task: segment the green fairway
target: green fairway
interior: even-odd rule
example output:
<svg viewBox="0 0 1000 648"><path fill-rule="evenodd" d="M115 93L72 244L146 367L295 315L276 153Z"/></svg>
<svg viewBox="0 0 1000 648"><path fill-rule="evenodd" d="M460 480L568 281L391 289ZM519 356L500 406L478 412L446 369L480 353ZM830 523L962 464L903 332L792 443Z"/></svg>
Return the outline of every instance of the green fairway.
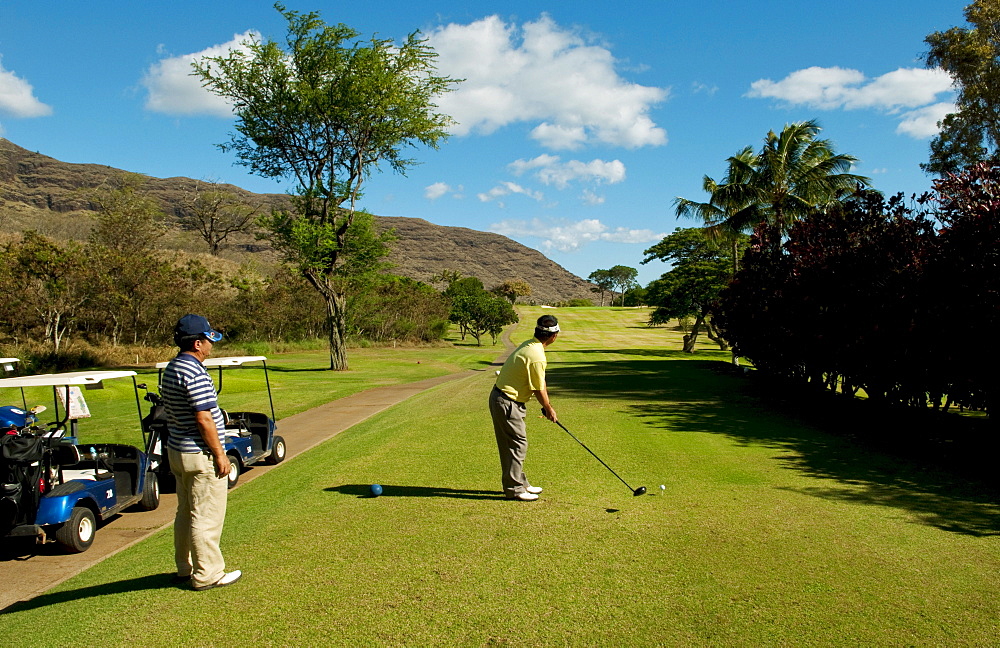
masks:
<svg viewBox="0 0 1000 648"><path fill-rule="evenodd" d="M17 645L76 645L93 636L103 645L226 646L482 646L978 646L997 645L1000 610L1000 511L996 494L919 466L861 449L774 409L754 397L749 380L726 365L730 355L706 344L694 356L681 353L678 331L644 327L645 310L554 309L564 331L549 351L549 387L554 407L565 425L634 487L646 485L651 495L637 497L563 431L539 417L537 403L529 404L529 449L525 472L546 490L537 503L505 502L500 493L500 469L486 402L494 374L490 366L393 407L232 492L223 545L229 568L243 569L245 577L235 586L201 593L169 586L173 550L168 529L3 615L0 625ZM527 337L541 309L525 308L515 342ZM384 485L381 498L365 497L372 482Z"/></svg>

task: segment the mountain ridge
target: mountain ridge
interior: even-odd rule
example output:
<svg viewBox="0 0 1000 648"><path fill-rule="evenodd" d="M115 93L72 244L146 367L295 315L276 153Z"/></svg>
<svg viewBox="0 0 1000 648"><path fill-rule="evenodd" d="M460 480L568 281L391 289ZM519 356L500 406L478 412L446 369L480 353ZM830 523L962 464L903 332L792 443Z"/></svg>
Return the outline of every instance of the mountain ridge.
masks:
<svg viewBox="0 0 1000 648"><path fill-rule="evenodd" d="M376 225L381 229L393 228L398 236L389 259L395 266L390 272L428 283L436 275L446 270L477 277L489 288L509 279L523 279L531 286L532 294L523 300L532 303L552 303L593 297L592 284L573 274L539 252L501 235L462 227L436 225L417 217L376 215ZM85 233L72 233L72 220L86 221L85 215L96 210L83 192L125 172L110 166L90 163L69 163L23 148L0 136L0 230L13 231L30 228L23 225L41 220L65 225L63 238L85 237ZM173 227L177 228L177 217L183 213L183 200L199 181L185 177L160 178L145 175L144 191L160 202ZM231 191L243 199L257 201L269 209L288 203L285 194L256 194L235 185L221 184L219 188ZM277 257L266 243L245 240L235 246L251 259L260 254L273 261Z"/></svg>

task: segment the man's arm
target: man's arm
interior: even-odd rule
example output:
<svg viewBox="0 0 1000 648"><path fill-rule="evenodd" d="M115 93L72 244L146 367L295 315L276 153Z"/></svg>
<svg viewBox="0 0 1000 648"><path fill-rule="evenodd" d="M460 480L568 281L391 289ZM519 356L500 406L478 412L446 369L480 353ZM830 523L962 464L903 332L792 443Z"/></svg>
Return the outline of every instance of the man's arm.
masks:
<svg viewBox="0 0 1000 648"><path fill-rule="evenodd" d="M558 419L556 414L550 403L546 387L543 387L539 390L533 390L534 395L542 407L543 416L553 422L557 422Z"/></svg>
<svg viewBox="0 0 1000 648"><path fill-rule="evenodd" d="M195 417L198 428L202 438L208 447L214 459L217 477L221 478L229 474L231 466L228 458L219 439L216 425L214 420L210 411L195 411Z"/></svg>

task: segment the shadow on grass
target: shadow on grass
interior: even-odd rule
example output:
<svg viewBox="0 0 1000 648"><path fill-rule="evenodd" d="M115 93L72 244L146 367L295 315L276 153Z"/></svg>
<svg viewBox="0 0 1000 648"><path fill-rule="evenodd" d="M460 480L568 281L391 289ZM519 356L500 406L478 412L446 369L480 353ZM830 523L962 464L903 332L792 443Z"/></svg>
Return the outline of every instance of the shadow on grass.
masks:
<svg viewBox="0 0 1000 648"><path fill-rule="evenodd" d="M30 600L17 602L0 611L0 615L26 611L63 603L79 602L85 599L130 592L141 590L155 590L167 588L188 588L188 583L178 584L173 582L174 573L162 573L76 589L40 595Z"/></svg>
<svg viewBox="0 0 1000 648"><path fill-rule="evenodd" d="M383 493L378 497L443 497L463 499L505 500L503 494L496 491L455 489L446 487L426 487L395 485L382 485ZM377 497L371 494L370 485L354 484L346 484L323 489L326 491L372 499Z"/></svg>
<svg viewBox="0 0 1000 648"><path fill-rule="evenodd" d="M767 446L783 451L777 459L786 467L832 483L828 486L798 490L806 495L861 504L893 507L906 511L925 524L951 532L977 536L1000 535L1000 498L995 467L990 464L997 451L996 435L978 421L928 412L884 411L858 400L776 386L752 373L747 377L727 362L696 360L678 351L647 349L595 351L636 357L632 359L549 365L547 376L550 389L593 399L623 399L631 402L623 409L652 428L677 433L697 432L724 435L742 444Z"/></svg>

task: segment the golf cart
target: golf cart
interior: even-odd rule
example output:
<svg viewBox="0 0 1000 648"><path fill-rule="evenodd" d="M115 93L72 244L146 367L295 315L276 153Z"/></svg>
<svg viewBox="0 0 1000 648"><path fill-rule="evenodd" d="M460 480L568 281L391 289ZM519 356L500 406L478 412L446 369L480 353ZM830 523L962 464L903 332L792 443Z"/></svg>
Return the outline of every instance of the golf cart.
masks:
<svg viewBox="0 0 1000 648"><path fill-rule="evenodd" d="M283 437L275 434L276 428L273 403L265 356L238 356L234 357L208 358L203 363L207 369L218 368L217 392L221 398L223 391L223 369L227 367L240 367L247 363L262 362L271 415L255 412L222 410L225 423L225 440L223 446L232 466L228 476L228 487L233 488L246 468L261 461L270 464L277 464L285 459L286 447ZM138 388L148 390L144 398L151 403L149 414L143 419L144 434L148 437L148 446L156 464L157 473L164 484L172 483L172 477L166 452L163 448L167 435L166 415L160 395L150 391L141 383ZM162 380L162 372L168 363L163 362L156 364Z"/></svg>
<svg viewBox="0 0 1000 648"><path fill-rule="evenodd" d="M103 370L0 378L0 388L20 388L24 409L5 407L0 432L0 538L34 536L40 544L52 538L72 553L85 552L93 542L99 521L105 521L136 503L145 510L157 509L160 494L157 477L151 470L147 454L132 445L112 443L78 444L78 419L90 417L90 413L80 388L101 389L105 380L132 377L134 386L135 371L112 371ZM24 389L33 387L51 387L57 420L44 425L38 425L37 415L47 409L42 406L27 408Z"/></svg>

